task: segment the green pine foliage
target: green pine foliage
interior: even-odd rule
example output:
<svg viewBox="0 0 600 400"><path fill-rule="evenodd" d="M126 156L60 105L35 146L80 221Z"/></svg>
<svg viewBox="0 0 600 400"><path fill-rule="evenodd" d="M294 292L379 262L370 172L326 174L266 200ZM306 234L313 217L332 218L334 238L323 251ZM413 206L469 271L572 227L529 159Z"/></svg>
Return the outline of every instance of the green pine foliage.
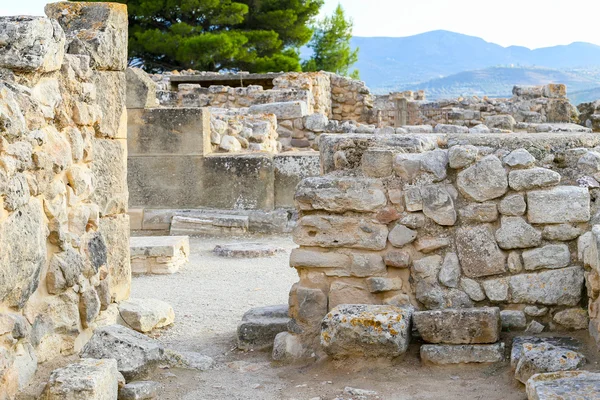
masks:
<svg viewBox="0 0 600 400"><path fill-rule="evenodd" d="M326 17L316 24L314 36L310 42L309 46L313 51L313 57L303 64L304 71L316 71L323 70L328 71L358 79L360 74L356 69L351 72L349 72L351 66L358 61L358 48L352 49L350 43L352 36L353 23L351 19L347 19L341 5L338 5L334 13L331 17Z"/></svg>
<svg viewBox="0 0 600 400"><path fill-rule="evenodd" d="M225 70L258 72L301 71L300 57L297 49L309 41L314 33L308 22L318 14L324 0L114 0L128 6L129 18L129 56L131 65L141 66L149 72L191 68L196 70L215 71ZM83 0L91 2L103 0Z"/></svg>

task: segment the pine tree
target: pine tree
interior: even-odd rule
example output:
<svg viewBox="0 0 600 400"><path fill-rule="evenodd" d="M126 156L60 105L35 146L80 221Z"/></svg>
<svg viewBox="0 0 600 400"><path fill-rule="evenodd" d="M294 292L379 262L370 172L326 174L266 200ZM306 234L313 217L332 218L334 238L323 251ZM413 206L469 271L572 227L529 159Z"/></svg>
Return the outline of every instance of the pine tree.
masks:
<svg viewBox="0 0 600 400"><path fill-rule="evenodd" d="M352 36L353 23L351 19L346 19L343 8L339 4L331 17L326 17L316 25L314 35L309 45L313 52L313 57L303 64L304 71L314 71L323 70L333 72L358 79L359 75L358 70L354 70L349 74L350 67L358 61L359 48L351 49L350 41Z"/></svg>
<svg viewBox="0 0 600 400"><path fill-rule="evenodd" d="M297 49L309 41L313 32L308 23L319 12L324 0L114 0L128 5L129 19L129 50L130 64L143 67L150 72L189 68L209 71L232 70L243 70L254 72L299 71L301 67ZM92 2L103 0L82 0Z"/></svg>

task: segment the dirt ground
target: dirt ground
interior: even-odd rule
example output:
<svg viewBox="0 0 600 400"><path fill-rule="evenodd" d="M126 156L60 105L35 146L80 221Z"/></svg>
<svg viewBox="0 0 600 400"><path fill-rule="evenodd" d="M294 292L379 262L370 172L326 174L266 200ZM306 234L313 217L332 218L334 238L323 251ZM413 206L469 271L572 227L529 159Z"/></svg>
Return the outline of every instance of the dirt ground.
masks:
<svg viewBox="0 0 600 400"><path fill-rule="evenodd" d="M163 384L159 399L170 400L230 399L281 399L314 400L362 398L344 393L346 386L377 392L366 398L400 400L451 399L519 400L526 399L523 386L514 379L508 361L498 365L472 365L453 367L422 366L418 356L419 344L414 342L405 357L389 362L335 362L327 359L303 365L281 365L271 361L269 352L243 352L236 349L235 340L236 327L244 312L253 307L287 303L288 290L297 279L296 271L288 267L289 251L295 246L289 238L251 238L243 241L271 243L286 248L288 252L273 258L251 259L223 259L210 253L216 244L231 243L232 239L193 239L190 243L192 251L190 261L178 274L169 276L146 276L133 279L132 297L153 297L169 302L174 308L177 316L175 325L160 332L156 338L175 350L200 352L214 358L217 364L215 369L205 372L169 369L159 370L153 378ZM594 355L586 369L598 370L598 361ZM592 348L585 333L577 335ZM506 337L508 350L511 337Z"/></svg>
<svg viewBox="0 0 600 400"><path fill-rule="evenodd" d="M418 358L419 343L414 341L404 356L392 361L367 362L356 360L347 362L325 359L298 365L284 365L271 361L270 352L243 352L236 349L235 337L237 325L248 308L286 303L290 287L297 279L297 273L288 265L289 253L294 246L290 238L270 237L238 240L249 242L266 242L286 248L286 253L271 258L249 259L227 259L215 256L212 251L216 244L233 243L235 239L190 239L191 251L190 262L174 275L133 277L131 297L160 299L172 304L176 314L176 323L151 335L169 348L180 351L195 351L212 357L216 362L216 368L205 372L165 368L159 369L149 378L161 383L160 400L256 399L275 400L391 399L396 400L526 400L524 387L514 379L508 359L503 363L492 365L472 365L445 367L423 366ZM38 370L35 382L19 400L35 400L53 368L61 366L47 363ZM585 344L584 352L589 361L585 369L596 371L600 370L598 352L585 331L573 334ZM368 396L352 395L345 392L346 386L376 392ZM507 334L504 338L507 344L507 357L510 352L511 337Z"/></svg>

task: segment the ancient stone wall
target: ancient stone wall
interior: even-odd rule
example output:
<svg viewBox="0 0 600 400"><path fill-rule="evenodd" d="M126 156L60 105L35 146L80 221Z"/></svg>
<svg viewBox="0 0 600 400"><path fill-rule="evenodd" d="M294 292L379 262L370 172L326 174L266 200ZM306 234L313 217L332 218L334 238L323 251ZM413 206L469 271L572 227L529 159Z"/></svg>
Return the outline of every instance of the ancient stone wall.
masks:
<svg viewBox="0 0 600 400"><path fill-rule="evenodd" d="M0 23L0 398L9 399L32 378L39 363L78 351L98 326L115 322L117 313L116 302L128 298L130 289L129 236L129 220L127 215L125 73L127 58L127 14L125 5L106 3L65 3L46 5L47 17L1 17Z"/></svg>
<svg viewBox="0 0 600 400"><path fill-rule="evenodd" d="M599 321L597 236L589 232L600 216L596 200L600 192L600 137L587 133L557 134L553 133L473 134L350 135L323 135L320 139L322 176L304 179L298 186L295 197L300 216L293 238L300 247L292 252L290 263L298 272L300 279L290 292L290 315L296 322L306 344L316 344L322 317L338 304L370 304L411 305L421 310L499 305L505 329L522 330L529 326L551 330L586 329L588 325L587 299L589 295L592 326L597 329ZM586 278L588 293L584 291Z"/></svg>
<svg viewBox="0 0 600 400"><path fill-rule="evenodd" d="M339 121L355 121L361 123L369 123L372 118L372 112L374 97L370 92L364 82L333 74L330 75L331 88L332 110L332 119Z"/></svg>

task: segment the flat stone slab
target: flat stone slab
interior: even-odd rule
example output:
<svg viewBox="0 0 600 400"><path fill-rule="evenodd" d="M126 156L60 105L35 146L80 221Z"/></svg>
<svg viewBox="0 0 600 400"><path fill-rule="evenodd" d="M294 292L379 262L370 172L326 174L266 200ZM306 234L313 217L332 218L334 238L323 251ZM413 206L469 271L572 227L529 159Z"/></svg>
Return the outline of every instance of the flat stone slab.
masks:
<svg viewBox="0 0 600 400"><path fill-rule="evenodd" d="M255 243L231 243L233 244L216 245L213 252L220 257L235 258L251 258L270 257L285 253L285 249L284 248L267 244Z"/></svg>
<svg viewBox="0 0 600 400"><path fill-rule="evenodd" d="M80 361L55 370L51 374L43 395L43 399L54 400L74 400L78 399L93 400L117 400L119 388L119 380L123 379L117 368L117 362L113 359L82 359Z"/></svg>
<svg viewBox="0 0 600 400"><path fill-rule="evenodd" d="M515 378L525 384L529 378L536 374L541 373L576 370L584 365L586 360L583 354L564 348L545 343L536 344L524 343L522 349L521 356L515 370Z"/></svg>
<svg viewBox="0 0 600 400"><path fill-rule="evenodd" d="M259 350L272 347L275 337L280 333L288 330L291 320L288 315L289 308L287 304L256 308L252 309L245 313L237 329L238 347L243 350Z"/></svg>
<svg viewBox="0 0 600 400"><path fill-rule="evenodd" d="M119 390L119 400L147 400L156 399L160 385L158 382L150 381L135 381L127 384Z"/></svg>
<svg viewBox="0 0 600 400"><path fill-rule="evenodd" d="M526 389L528 400L596 400L600 398L600 373L594 373L586 371L565 371L540 374L535 375L528 380L526 385Z"/></svg>
<svg viewBox="0 0 600 400"><path fill-rule="evenodd" d="M128 381L143 378L163 359L164 351L162 344L144 335L133 330L120 325L109 325L96 330L91 338L83 348L80 354L81 358L110 359L115 359L117 362L117 368L125 377Z"/></svg>
<svg viewBox="0 0 600 400"><path fill-rule="evenodd" d="M439 343L450 344L479 344L494 343L498 341L501 329L501 322L499 309L495 307L483 307L479 308L452 309L415 312L413 316L413 322L417 330L425 342L437 344Z"/></svg>
<svg viewBox="0 0 600 400"><path fill-rule="evenodd" d="M163 301L155 299L139 299L131 298L118 304L119 314L122 320L122 324L139 332L145 333L157 328L161 328L170 325L174 322L175 316L172 306Z"/></svg>
<svg viewBox="0 0 600 400"><path fill-rule="evenodd" d="M408 307L400 308L392 306L374 305L361 305L342 304L330 311L322 321L321 330L321 343L325 352L334 358L352 356L381 357L394 357L406 352L410 341L410 332L412 308Z"/></svg>
<svg viewBox="0 0 600 400"><path fill-rule="evenodd" d="M142 236L142 237L130 237L130 252L132 271L133 274L169 274L177 272L181 266L189 261L190 248L188 236Z"/></svg>
<svg viewBox="0 0 600 400"><path fill-rule="evenodd" d="M190 216L182 216L176 215L172 218L170 230L170 235L208 236L214 235L233 234L242 234L248 231L249 221L249 216L234 215L216 214L214 215L205 215L192 217Z"/></svg>
<svg viewBox="0 0 600 400"><path fill-rule="evenodd" d="M494 343L496 344L472 345L422 345L420 349L421 360L425 363L440 365L467 363L493 363L502 361L504 359L505 349L504 343Z"/></svg>
<svg viewBox="0 0 600 400"><path fill-rule="evenodd" d="M521 356L523 345L525 343L537 344L546 343L572 350L580 350L583 346L579 341L572 337L549 337L527 336L518 336L513 339L511 354L511 367L514 369L517 365Z"/></svg>

